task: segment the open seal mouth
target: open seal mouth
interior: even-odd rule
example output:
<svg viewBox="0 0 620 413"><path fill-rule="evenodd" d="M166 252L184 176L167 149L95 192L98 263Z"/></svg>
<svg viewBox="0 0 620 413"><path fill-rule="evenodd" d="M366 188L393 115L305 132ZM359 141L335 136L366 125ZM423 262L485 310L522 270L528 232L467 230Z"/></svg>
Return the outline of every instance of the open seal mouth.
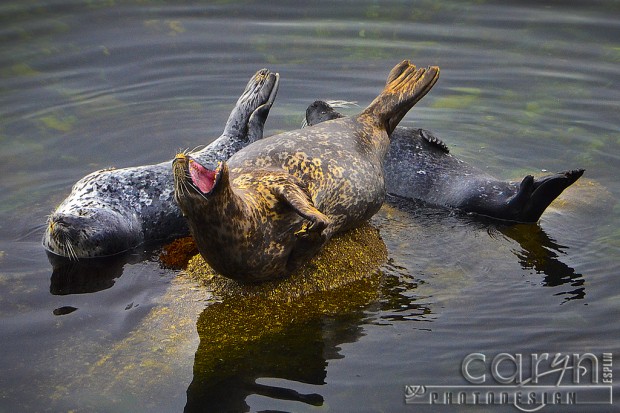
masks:
<svg viewBox="0 0 620 413"><path fill-rule="evenodd" d="M190 158L189 161L189 174L193 184L199 190L206 195L211 192L217 183L221 166L221 163L214 171L207 168Z"/></svg>
<svg viewBox="0 0 620 413"><path fill-rule="evenodd" d="M173 162L173 171L175 186L175 196L178 201L180 197L186 196L193 192L203 197L212 194L219 181L221 175L223 162L214 170L208 169L193 159L188 155L184 153L178 153Z"/></svg>

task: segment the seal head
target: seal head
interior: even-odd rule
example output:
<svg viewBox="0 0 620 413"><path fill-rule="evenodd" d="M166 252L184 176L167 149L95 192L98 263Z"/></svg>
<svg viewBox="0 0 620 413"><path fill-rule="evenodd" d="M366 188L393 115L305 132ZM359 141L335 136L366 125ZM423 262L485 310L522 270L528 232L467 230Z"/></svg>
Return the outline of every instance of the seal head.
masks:
<svg viewBox="0 0 620 413"><path fill-rule="evenodd" d="M223 162L214 170L207 169L190 156L178 154L173 163L176 199L187 217L198 217L202 219L189 219L189 226L200 252L210 257L209 264L220 274L237 274L236 279L248 282L260 281L274 274L284 275L297 268L300 263L314 254L326 238L323 231L329 223L329 218L316 209L303 182L294 176L281 171L270 171L266 173L241 175L235 179L236 186L231 185L228 163ZM274 219L266 226L268 218Z"/></svg>

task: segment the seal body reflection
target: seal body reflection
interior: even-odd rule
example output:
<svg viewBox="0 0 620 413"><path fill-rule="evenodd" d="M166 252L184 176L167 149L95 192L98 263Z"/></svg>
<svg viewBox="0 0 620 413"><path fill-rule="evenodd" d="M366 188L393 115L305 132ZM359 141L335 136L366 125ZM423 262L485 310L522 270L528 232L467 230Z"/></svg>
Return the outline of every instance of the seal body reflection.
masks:
<svg viewBox="0 0 620 413"><path fill-rule="evenodd" d="M398 126L390 136L390 144L384 166L386 188L388 193L411 199L420 200L430 204L453 208L502 220L517 222L537 222L544 211L564 190L582 176L584 169L575 169L537 178L528 175L520 182L512 182L500 180L465 162L451 155L447 145L431 131ZM306 115L306 124L315 125L325 121L344 117L325 101L316 101L307 108Z"/></svg>
<svg viewBox="0 0 620 413"><path fill-rule="evenodd" d="M181 153L174 161L175 194L181 209L188 219L191 232L203 257L216 271L230 278L245 281L259 281L286 276L315 254L333 234L358 226L378 211L384 201L383 160L389 144L388 136L408 111L432 88L439 76L439 67L418 69L407 60L392 68L383 92L359 115L323 123L313 127L269 137L249 145L212 171L196 160Z"/></svg>
<svg viewBox="0 0 620 413"><path fill-rule="evenodd" d="M188 234L188 227L173 199L173 181L169 161L158 164L119 169L107 169L93 172L77 182L69 195L49 217L42 243L45 249L54 255L75 259L109 256L129 250L144 242L150 243ZM192 154L203 163L214 163L227 158L252 142L262 138L263 126L278 89L278 75L262 68L251 79L230 115L222 135L205 148Z"/></svg>

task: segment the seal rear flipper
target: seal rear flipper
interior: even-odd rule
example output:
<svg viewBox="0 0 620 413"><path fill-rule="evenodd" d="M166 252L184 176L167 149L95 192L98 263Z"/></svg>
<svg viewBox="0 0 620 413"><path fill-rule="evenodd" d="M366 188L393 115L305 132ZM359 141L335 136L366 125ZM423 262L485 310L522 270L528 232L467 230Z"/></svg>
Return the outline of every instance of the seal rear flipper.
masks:
<svg viewBox="0 0 620 413"><path fill-rule="evenodd" d="M533 191L521 213L521 217L524 222L537 222L540 217L547 207L568 187L578 180L584 173L585 169L575 169L577 170L566 171L536 179L533 181Z"/></svg>
<svg viewBox="0 0 620 413"><path fill-rule="evenodd" d="M497 218L515 221L523 221L520 218L528 203L535 188L534 185L534 177L531 175L527 175L521 182L518 192L507 202L507 210L504 214L498 213Z"/></svg>
<svg viewBox="0 0 620 413"><path fill-rule="evenodd" d="M439 75L439 68L435 66L417 69L410 61L405 60L393 68L389 74L385 88L379 96L363 111L361 116L368 116L375 117L385 128L388 134L391 134L400 121L413 106L430 91L438 79Z"/></svg>
<svg viewBox="0 0 620 413"><path fill-rule="evenodd" d="M266 103L272 97L273 89L278 87L278 76L267 69L261 69L255 73L248 82L244 91L237 101L236 105L231 112L227 121L222 135L239 139L243 139L247 136L248 130L248 124L251 114L260 106Z"/></svg>
<svg viewBox="0 0 620 413"><path fill-rule="evenodd" d="M254 142L263 138L264 128L265 123L276 97L279 85L279 74L275 73L275 82L272 88L271 92L267 101L252 112L248 122L248 126L247 141L250 143Z"/></svg>

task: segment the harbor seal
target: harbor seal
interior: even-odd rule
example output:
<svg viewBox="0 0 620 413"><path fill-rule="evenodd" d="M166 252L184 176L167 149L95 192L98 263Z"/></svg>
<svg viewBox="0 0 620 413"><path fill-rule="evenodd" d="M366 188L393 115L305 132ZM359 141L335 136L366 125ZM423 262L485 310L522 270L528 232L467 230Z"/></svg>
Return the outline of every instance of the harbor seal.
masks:
<svg viewBox="0 0 620 413"><path fill-rule="evenodd" d="M70 194L49 217L42 242L45 249L55 255L72 259L92 258L114 255L133 248L145 242L150 243L188 234L188 227L173 197L173 180L169 160L158 164L118 169L105 169L94 172L81 179L74 185ZM229 117L222 135L202 150L192 153L193 157L203 163L216 163L229 157L243 147L262 138L264 123L277 93L279 82L279 75L263 68L251 78Z"/></svg>
<svg viewBox="0 0 620 413"><path fill-rule="evenodd" d="M576 169L536 178L531 175L526 176L521 182L512 182L500 180L465 162L451 155L446 144L431 131L404 127L396 127L390 138L390 146L384 163L385 182L387 192L401 197L421 200L427 203L456 209L506 221L529 223L537 222L542 214L552 201L584 174L584 169ZM325 121L345 117L324 101L315 101L306 111L306 124L315 125Z"/></svg>
<svg viewBox="0 0 620 413"><path fill-rule="evenodd" d="M239 281L254 282L286 276L316 253L333 234L358 226L379 210L384 200L383 160L388 148L389 135L407 112L432 88L439 76L439 67L417 68L407 60L392 68L383 92L359 115L322 123L315 126L269 137L249 145L212 171L190 155L180 154L174 159L175 197L188 221L190 229L201 255L220 274Z"/></svg>

